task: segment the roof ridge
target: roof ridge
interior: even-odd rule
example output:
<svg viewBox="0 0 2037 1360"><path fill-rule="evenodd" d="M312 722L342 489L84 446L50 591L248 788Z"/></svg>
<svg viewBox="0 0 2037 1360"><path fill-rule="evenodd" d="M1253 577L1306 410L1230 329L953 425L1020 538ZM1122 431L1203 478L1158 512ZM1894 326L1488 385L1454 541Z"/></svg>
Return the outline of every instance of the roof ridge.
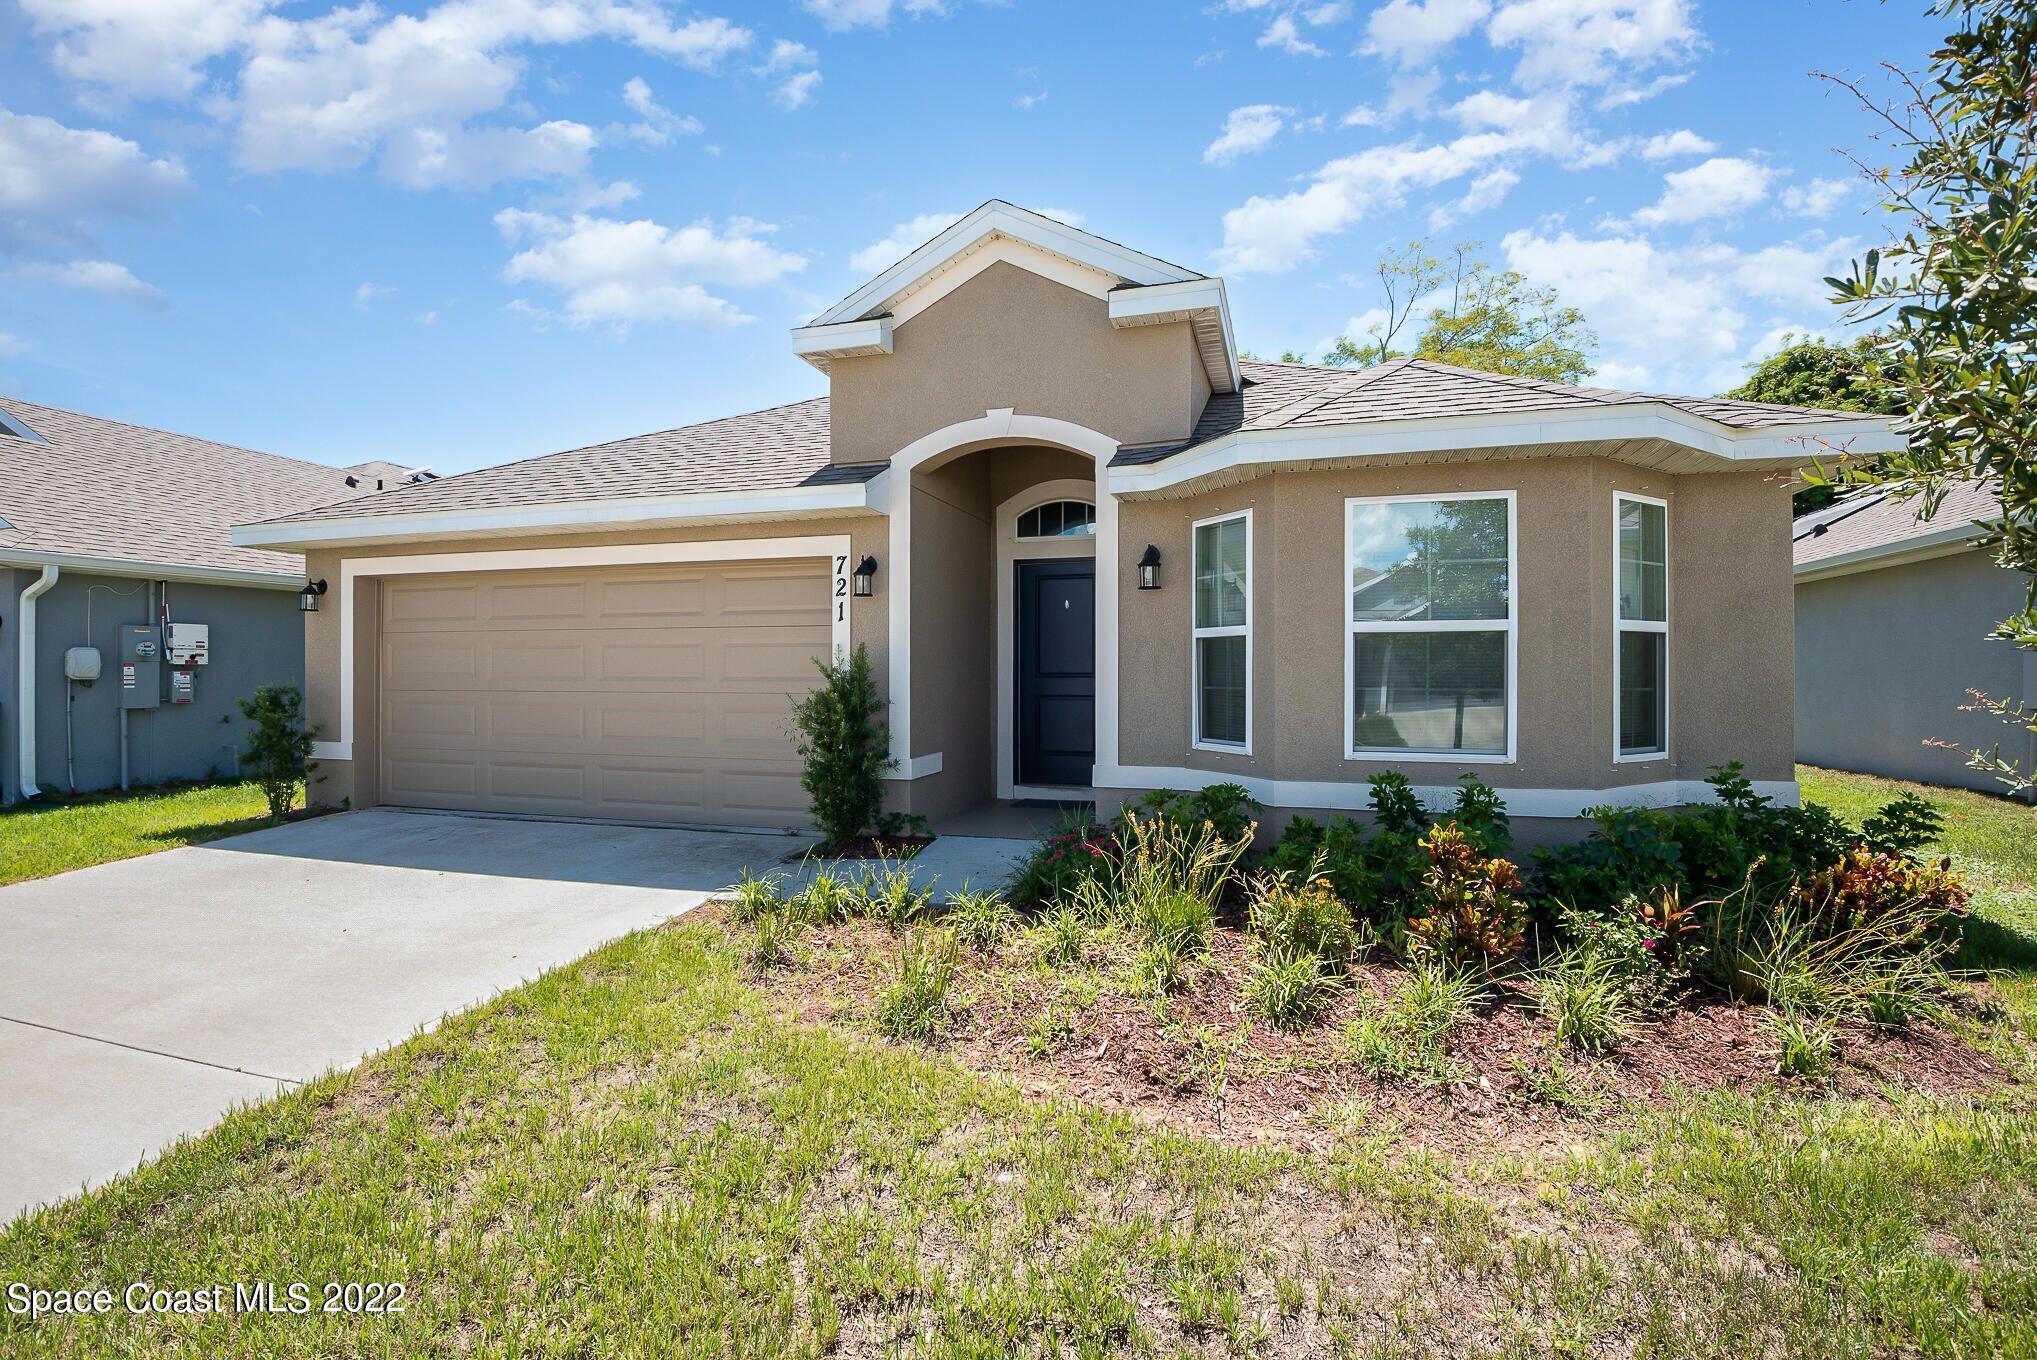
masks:
<svg viewBox="0 0 2037 1360"><path fill-rule="evenodd" d="M1242 428L1253 429L1280 428L1293 419L1310 413L1360 390L1374 382L1406 368L1411 361L1404 357L1352 372L1346 371L1346 376L1310 393L1295 398L1252 419Z"/></svg>
<svg viewBox="0 0 2037 1360"><path fill-rule="evenodd" d="M324 472L340 474L348 469L312 460L228 443L210 438L54 406L0 394L0 401L73 418L206 445L236 453L283 461ZM37 432L45 442L54 442L48 432L37 427Z"/></svg>

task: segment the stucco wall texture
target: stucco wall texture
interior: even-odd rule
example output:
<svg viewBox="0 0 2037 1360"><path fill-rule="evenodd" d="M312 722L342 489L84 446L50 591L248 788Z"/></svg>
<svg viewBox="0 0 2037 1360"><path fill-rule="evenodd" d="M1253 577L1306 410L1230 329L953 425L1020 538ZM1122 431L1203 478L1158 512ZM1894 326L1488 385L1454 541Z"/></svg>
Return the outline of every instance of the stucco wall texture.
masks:
<svg viewBox="0 0 2037 1360"><path fill-rule="evenodd" d="M1600 458L1555 458L1354 470L1280 473L1187 499L1120 503L1120 761L1286 780L1361 782L1381 769L1402 769L1419 784L1446 785L1471 772L1496 787L1591 789L1703 776L1711 765L1737 758L1757 780L1790 779L1793 743L1790 708L1775 699L1792 688L1792 648L1787 489L1764 473L1724 473L1666 477ZM1344 754L1346 613L1345 498L1502 490L1517 493L1517 759L1511 763L1353 760ZM1671 740L1668 758L1628 763L1614 761L1613 706L1614 492L1641 492L1670 502ZM1190 741L1191 524L1246 507L1253 509L1253 750L1248 754L1193 750ZM1164 555L1163 589L1141 593L1130 565L1149 542Z"/></svg>
<svg viewBox="0 0 2037 1360"><path fill-rule="evenodd" d="M1987 715L1958 712L1970 687L1998 697L2037 697L2037 655L1988 636L1992 627L2023 605L2023 579L1977 551L1805 582L1796 587L1797 755L1809 764L1934 783L2001 791L1990 775L1969 769L1956 753L1924 744L1931 737L1982 750L2001 742L2004 758L2037 763L2037 737L2019 735Z"/></svg>

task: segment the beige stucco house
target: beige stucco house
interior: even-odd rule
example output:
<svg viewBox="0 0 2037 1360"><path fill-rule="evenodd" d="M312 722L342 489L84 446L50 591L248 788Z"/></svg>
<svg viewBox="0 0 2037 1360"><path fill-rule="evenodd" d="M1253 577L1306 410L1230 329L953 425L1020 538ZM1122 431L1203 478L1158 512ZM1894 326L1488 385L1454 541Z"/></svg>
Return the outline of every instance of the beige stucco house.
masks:
<svg viewBox="0 0 2037 1360"><path fill-rule="evenodd" d="M1737 758L1768 793L1794 798L1789 473L1820 439L1868 452L1892 445L1886 422L1853 414L1567 387L1404 359L1358 371L1240 360L1224 283L995 200L981 207L791 335L796 352L828 376L828 397L469 473L237 529L239 544L299 551L326 592L306 634L310 713L319 729L320 800L715 824L798 825L804 814L787 722L788 696L814 682L813 658L867 646L889 699L895 807L935 820L999 798L1094 796L1104 811L1141 790L1235 780L1277 811L1362 808L1369 775L1397 769L1440 799L1470 772L1503 790L1517 818L1562 820L1601 802L1674 804L1702 796L1706 767Z"/></svg>

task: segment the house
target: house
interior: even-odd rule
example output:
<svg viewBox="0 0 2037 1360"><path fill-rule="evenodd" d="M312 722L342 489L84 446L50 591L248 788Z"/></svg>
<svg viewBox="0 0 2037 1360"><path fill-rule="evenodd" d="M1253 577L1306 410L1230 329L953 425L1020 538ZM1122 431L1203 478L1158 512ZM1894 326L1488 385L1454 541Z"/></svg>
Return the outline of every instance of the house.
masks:
<svg viewBox="0 0 2037 1360"><path fill-rule="evenodd" d="M1983 482L1955 482L1930 520L1918 520L1919 502L1868 487L1796 522L1793 544L1798 665L1796 683L1798 754L1806 763L1903 779L2002 791L1991 775L1969 769L1958 753L1925 744L1931 738L1982 751L2000 745L2003 757L2037 769L2037 737L2003 725L1989 714L1959 712L1971 689L2006 699L2037 699L2037 654L1988 636L1999 622L2022 609L2029 578L2000 565L1974 544L1975 522L2001 518L2003 507Z"/></svg>
<svg viewBox="0 0 2037 1360"><path fill-rule="evenodd" d="M996 200L971 213L792 334L794 351L828 377L826 397L458 475L241 527L239 545L300 552L329 590L307 629L307 673L330 800L714 824L799 825L805 806L787 726L787 696L813 682L812 658L865 645L889 700L893 806L936 821L992 799L1094 798L1104 812L1144 790L1236 780L1281 814L1364 807L1369 775L1400 770L1435 798L1471 773L1502 789L1517 818L1565 819L1605 802L1674 804L1703 795L1707 767L1737 758L1768 793L1794 796L1788 476L1814 436L1888 448L1887 422L1854 414L1561 386L1404 359L1360 371L1240 360L1225 283Z"/></svg>
<svg viewBox="0 0 2037 1360"><path fill-rule="evenodd" d="M0 744L0 799L232 774L245 732L237 703L264 684L303 683L302 560L294 552L236 547L229 526L359 494L364 482L353 472L0 397Z"/></svg>

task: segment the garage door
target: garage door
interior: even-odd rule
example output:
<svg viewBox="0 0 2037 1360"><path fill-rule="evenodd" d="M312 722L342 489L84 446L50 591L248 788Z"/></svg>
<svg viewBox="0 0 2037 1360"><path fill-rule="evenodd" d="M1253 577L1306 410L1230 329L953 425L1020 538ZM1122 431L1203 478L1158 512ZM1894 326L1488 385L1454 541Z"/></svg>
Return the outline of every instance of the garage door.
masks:
<svg viewBox="0 0 2037 1360"><path fill-rule="evenodd" d="M790 698L819 682L812 660L830 647L828 563L819 560L389 577L382 586L379 677L380 797L384 803L421 807L730 825L799 826L807 819L789 727Z"/></svg>

